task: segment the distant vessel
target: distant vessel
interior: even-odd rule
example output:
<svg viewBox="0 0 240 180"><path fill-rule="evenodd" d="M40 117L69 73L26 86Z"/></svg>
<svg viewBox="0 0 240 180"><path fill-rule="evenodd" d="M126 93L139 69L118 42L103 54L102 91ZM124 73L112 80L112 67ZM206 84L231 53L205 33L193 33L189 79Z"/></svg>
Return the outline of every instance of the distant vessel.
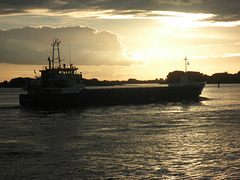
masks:
<svg viewBox="0 0 240 180"><path fill-rule="evenodd" d="M193 83L188 81L187 77L182 78L181 82L177 84L171 84L167 87L148 87L108 88L86 89L82 75L82 73L77 73L78 68L70 64L69 68L65 64L61 65L60 51L59 46L61 42L56 38L55 41L51 44L53 48L52 59L48 58L49 66L40 71L41 73L41 77L36 79L26 86L27 94L19 94L19 101L21 106L34 107L60 107L83 106L111 105L126 104L134 104L149 103L169 101L185 101L198 100L199 97L206 83ZM55 61L58 61L58 66L55 66ZM57 56L55 57L55 52L57 52Z"/></svg>

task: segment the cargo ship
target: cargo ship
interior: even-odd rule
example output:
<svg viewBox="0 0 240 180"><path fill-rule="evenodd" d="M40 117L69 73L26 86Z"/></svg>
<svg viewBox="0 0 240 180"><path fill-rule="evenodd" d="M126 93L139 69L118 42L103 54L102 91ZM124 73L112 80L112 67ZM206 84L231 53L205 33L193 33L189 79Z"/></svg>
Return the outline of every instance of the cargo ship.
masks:
<svg viewBox="0 0 240 180"><path fill-rule="evenodd" d="M66 66L66 64L61 65L60 50L60 41L56 38L52 44L52 58L48 57L48 61L49 65L44 67L44 69L40 71L42 75L26 85L24 89L28 92L19 95L19 101L21 106L28 107L62 107L85 106L113 105L130 104L139 104L163 102L178 101L198 101L201 93L206 83L198 82L190 82L187 77L182 77L181 82L169 85L165 87L137 87L139 86L121 88L115 87L109 88L95 88L93 89L85 87L84 80L81 72L78 74L78 68L72 65ZM57 60L57 65L54 64Z"/></svg>

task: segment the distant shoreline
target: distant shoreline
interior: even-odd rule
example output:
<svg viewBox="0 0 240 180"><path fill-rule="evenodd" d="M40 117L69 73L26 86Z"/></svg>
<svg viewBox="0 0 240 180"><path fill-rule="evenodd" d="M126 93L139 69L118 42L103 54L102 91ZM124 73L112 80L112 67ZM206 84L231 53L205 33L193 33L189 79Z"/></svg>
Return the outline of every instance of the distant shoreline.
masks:
<svg viewBox="0 0 240 180"><path fill-rule="evenodd" d="M9 89L7 88L11 89L15 89L13 88L20 89L24 87L9 87L11 86L7 87L0 86L0 89ZM223 85L227 85L234 84L232 85L236 84L240 84L240 82L235 82L237 83L219 83L221 85L219 86ZM86 87L92 87L97 86L101 87L108 86L106 85L86 85ZM140 84L135 83L136 85L140 85L143 84L141 85L146 84L160 84L158 83L138 83ZM209 83L208 83L206 84L216 85L217 87L218 83ZM108 85L111 86L119 86L117 85ZM163 86L165 84L166 85L168 84L164 83ZM121 84L124 85L128 85L126 84ZM130 84L129 82L128 84Z"/></svg>
<svg viewBox="0 0 240 180"><path fill-rule="evenodd" d="M240 83L240 70L238 73L234 74L230 74L226 72L222 73L216 73L210 76L204 74L199 72L190 71L186 73L182 71L174 71L169 73L165 79L161 78L157 78L154 80L139 80L132 78L128 79L127 81L123 81L117 80L113 81L105 80L101 81L95 78L91 79L84 79L85 85L88 86L112 86L116 85L133 84L149 84L153 83L162 84L168 84L173 83L180 82L181 77L186 76L187 74L187 76L190 81L199 82L205 82L208 84L235 84ZM17 77L19 78L14 78L9 81L10 82L6 81L0 83L0 88L20 88L26 86L26 84L30 83L33 79L28 77L22 78L24 77Z"/></svg>

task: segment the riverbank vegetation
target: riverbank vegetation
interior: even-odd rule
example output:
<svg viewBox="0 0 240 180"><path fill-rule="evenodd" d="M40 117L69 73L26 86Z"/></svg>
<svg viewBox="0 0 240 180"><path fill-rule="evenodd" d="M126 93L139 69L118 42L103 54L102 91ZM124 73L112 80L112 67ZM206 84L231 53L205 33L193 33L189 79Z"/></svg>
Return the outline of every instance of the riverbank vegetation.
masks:
<svg viewBox="0 0 240 180"><path fill-rule="evenodd" d="M95 78L91 79L84 79L85 85L88 86L109 86L127 84L140 84L155 83L166 84L179 82L181 78L182 77L187 75L187 76L190 81L201 82L205 82L209 84L226 83L240 83L240 70L238 73L234 74L230 74L226 72L222 73L216 73L210 76L199 72L190 71L186 73L182 71L174 71L169 73L165 79L161 78L157 78L153 80L139 80L132 78L130 78L126 81L119 81L121 80L111 81L105 80L101 81ZM23 87L33 79L27 77L25 78L21 77L17 77L19 78L14 78L8 82L9 81L5 81L0 83L0 87Z"/></svg>

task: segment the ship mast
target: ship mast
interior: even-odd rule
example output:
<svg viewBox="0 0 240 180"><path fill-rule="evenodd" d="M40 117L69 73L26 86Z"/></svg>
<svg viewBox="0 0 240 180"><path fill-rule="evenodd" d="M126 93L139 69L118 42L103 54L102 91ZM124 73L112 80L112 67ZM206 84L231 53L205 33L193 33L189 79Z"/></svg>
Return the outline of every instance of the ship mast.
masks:
<svg viewBox="0 0 240 180"><path fill-rule="evenodd" d="M51 45L53 46L52 59L52 69L54 69L54 65L55 55L55 51L57 51L58 55L57 60L58 58L59 63L59 67L61 67L61 62L60 64L61 60L60 57L60 53L59 44L62 42L57 39L55 39L55 40Z"/></svg>

